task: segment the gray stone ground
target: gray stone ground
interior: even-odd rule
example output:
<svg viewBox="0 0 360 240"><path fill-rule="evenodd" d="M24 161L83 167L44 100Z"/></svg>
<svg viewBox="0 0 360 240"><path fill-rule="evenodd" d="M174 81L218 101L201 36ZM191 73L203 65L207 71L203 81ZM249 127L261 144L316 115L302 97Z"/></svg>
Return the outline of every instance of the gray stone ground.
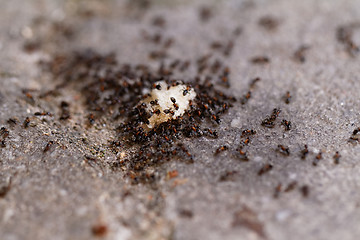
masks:
<svg viewBox="0 0 360 240"><path fill-rule="evenodd" d="M263 1L224 0L220 1L157 0L148 8L143 8L140 1L82 1L0 0L0 125L11 131L5 148L0 148L0 187L5 194L0 199L0 240L42 239L95 239L91 228L100 225L108 226L103 239L267 239L275 240L300 239L360 239L360 146L347 141L359 125L360 56L350 57L336 38L336 30L339 26L360 22L360 2L347 0L293 1L285 0ZM117 123L87 128L83 127L86 111L76 90L69 90L51 101L30 101L21 91L25 88L37 91L50 89L55 85L51 77L41 71L37 63L41 59L48 59L53 53L89 47L101 52L115 51L119 62L148 63L148 50L154 47L141 38L142 29L157 32L149 23L155 15L162 15L166 20L165 35L174 37L176 41L170 52L171 56L194 60L207 52L212 41L228 39L232 31L239 26L244 30L236 40L232 55L225 60L231 68L231 92L238 98L246 93L250 79L259 76L261 80L248 103L244 106L237 102L224 117L216 141L203 138L187 140L187 145L195 160L193 164L173 161L160 168L156 189L146 185L132 185L123 170L110 170L109 164L118 158L106 149L108 140L115 137L114 128ZM253 128L257 133L248 149L249 163L232 158L233 150L214 155L215 150L222 145L233 146L240 142L241 129ZM287 133L278 123L274 129L263 128L260 121L276 107L283 109L279 119L289 119L294 127ZM61 99L71 101L73 118L65 125L58 121L58 106ZM257 21L264 16L271 16L279 21L279 27L270 31L259 26ZM304 44L310 46L303 64L293 61L293 52ZM70 39L51 27L53 22L61 22L75 31ZM31 53L24 51L23 44L39 38L42 42L40 49ZM198 11L203 5L212 8L213 16L206 22L200 21ZM295 180L298 185L291 191L281 192L278 198L273 197L276 186L281 183L284 189ZM259 55L269 56L271 63L264 65L254 65L248 60ZM287 158L275 151L278 144L288 145L291 153ZM257 172L265 163L271 163L274 168L260 177ZM47 111L54 113L54 117L34 117L36 111ZM304 162L300 158L300 153L306 143L310 152ZM290 104L285 104L281 97L289 90L293 96ZM98 156L98 163L84 161L87 154ZM320 150L323 157L316 167L311 164ZM333 156L337 150L341 155L340 164L334 165ZM178 177L168 179L166 171L178 170ZM50 139L56 143L45 154L43 150ZM31 118L30 126L25 129L21 124L27 116ZM360 45L360 30L354 32L353 40ZM18 119L19 123L12 127L6 122L10 118ZM300 191L303 185L308 186L309 193L306 198ZM220 179L230 170L233 175Z"/></svg>

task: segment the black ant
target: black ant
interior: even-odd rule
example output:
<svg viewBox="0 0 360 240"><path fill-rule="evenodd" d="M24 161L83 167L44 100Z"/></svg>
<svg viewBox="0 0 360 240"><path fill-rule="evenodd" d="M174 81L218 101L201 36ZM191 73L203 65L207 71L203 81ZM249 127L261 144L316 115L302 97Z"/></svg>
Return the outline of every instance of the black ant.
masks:
<svg viewBox="0 0 360 240"><path fill-rule="evenodd" d="M218 148L217 147L215 154L215 155L219 154L219 153L227 150L229 148L226 146L222 146Z"/></svg>
<svg viewBox="0 0 360 240"><path fill-rule="evenodd" d="M88 117L89 124L92 125L95 123L95 116L92 112Z"/></svg>
<svg viewBox="0 0 360 240"><path fill-rule="evenodd" d="M285 128L285 131L289 131L291 128L291 122L287 120L283 119L281 123L281 126L282 124Z"/></svg>
<svg viewBox="0 0 360 240"><path fill-rule="evenodd" d="M267 30L271 31L276 29L277 28L279 24L279 20L273 17L269 16L263 16L265 17L261 17L258 22L259 26L260 26L266 29Z"/></svg>
<svg viewBox="0 0 360 240"><path fill-rule="evenodd" d="M284 190L284 192L289 192L293 190L294 190L297 185L297 181L292 181Z"/></svg>
<svg viewBox="0 0 360 240"><path fill-rule="evenodd" d="M307 185L305 185L301 187L300 190L303 196L304 197L308 197L309 193L309 186Z"/></svg>
<svg viewBox="0 0 360 240"><path fill-rule="evenodd" d="M273 167L273 165L269 163L265 164L258 172L259 177L260 176L270 171Z"/></svg>
<svg viewBox="0 0 360 240"><path fill-rule="evenodd" d="M360 51L360 47L356 45L352 38L353 36L353 31L355 27L358 27L356 25L352 24L347 26L342 26L337 29L337 34L336 32L337 38L337 39L340 43L344 45L346 52L352 57L354 57L356 53L357 53Z"/></svg>
<svg viewBox="0 0 360 240"><path fill-rule="evenodd" d="M319 162L322 158L322 152L320 151L316 156L313 162L313 166L317 166Z"/></svg>
<svg viewBox="0 0 360 240"><path fill-rule="evenodd" d="M54 143L54 141L49 141L45 147L43 151L45 153L50 150L51 147Z"/></svg>
<svg viewBox="0 0 360 240"><path fill-rule="evenodd" d="M149 104L154 105L158 105L158 100L156 99L149 102L151 103Z"/></svg>
<svg viewBox="0 0 360 240"><path fill-rule="evenodd" d="M295 51L294 56L293 56L296 61L302 63L304 63L306 59L305 58L305 53L309 48L309 46L308 46L302 45L304 46L301 46Z"/></svg>
<svg viewBox="0 0 360 240"><path fill-rule="evenodd" d="M304 145L304 148L301 152L301 159L304 160L305 160L305 159L309 152L308 147L307 145Z"/></svg>
<svg viewBox="0 0 360 240"><path fill-rule="evenodd" d="M290 151L288 147L282 145L278 145L277 151L282 154L286 156L289 156L290 155Z"/></svg>
<svg viewBox="0 0 360 240"><path fill-rule="evenodd" d="M34 115L37 116L50 116L51 118L52 114L48 112L35 112Z"/></svg>
<svg viewBox="0 0 360 240"><path fill-rule="evenodd" d="M5 148L6 146L5 139L6 141L6 139L9 135L9 131L4 127L3 126L0 130L0 147Z"/></svg>
<svg viewBox="0 0 360 240"><path fill-rule="evenodd" d="M282 184L280 183L275 187L274 196L273 194L274 198L278 198L282 190Z"/></svg>
<svg viewBox="0 0 360 240"><path fill-rule="evenodd" d="M334 156L333 155L334 162L335 164L339 164L340 162L341 155L340 155L338 151L337 150Z"/></svg>
<svg viewBox="0 0 360 240"><path fill-rule="evenodd" d="M283 97L285 103L288 104L289 104L292 97L293 96L291 96L289 91L287 91L285 95Z"/></svg>
<svg viewBox="0 0 360 240"><path fill-rule="evenodd" d="M249 91L242 97L241 102L242 105L246 104L251 97L251 91Z"/></svg>
<svg viewBox="0 0 360 240"><path fill-rule="evenodd" d="M253 57L251 60L252 63L255 64L266 64L270 62L270 59L266 56L255 56L257 57Z"/></svg>
<svg viewBox="0 0 360 240"><path fill-rule="evenodd" d="M202 22L207 22L213 15L212 9L210 7L204 6L199 9L199 16L200 20L204 21Z"/></svg>
<svg viewBox="0 0 360 240"><path fill-rule="evenodd" d="M68 102L62 101L60 105L61 110L62 110L60 118L60 120L66 120L70 118L70 113L69 108L70 104Z"/></svg>
<svg viewBox="0 0 360 240"><path fill-rule="evenodd" d="M249 159L245 151L243 151L240 147L238 150L240 160L245 162L249 161Z"/></svg>
<svg viewBox="0 0 360 240"><path fill-rule="evenodd" d="M360 132L360 128L356 128L353 132L352 134L355 135Z"/></svg>
<svg viewBox="0 0 360 240"><path fill-rule="evenodd" d="M23 123L23 127L26 128L28 128L30 124L30 118L28 117L26 117Z"/></svg>
<svg viewBox="0 0 360 240"><path fill-rule="evenodd" d="M152 20L152 25L153 25L157 27L164 28L166 24L166 20L161 16L155 16Z"/></svg>
<svg viewBox="0 0 360 240"><path fill-rule="evenodd" d="M229 171L224 174L220 176L219 181L227 181L231 179L231 177L235 175L236 173L237 175L237 171Z"/></svg>
<svg viewBox="0 0 360 240"><path fill-rule="evenodd" d="M16 125L18 122L18 120L14 118L9 118L7 121L8 124L11 125Z"/></svg>
<svg viewBox="0 0 360 240"><path fill-rule="evenodd" d="M262 126L270 128L274 128L275 127L275 123L274 123L278 116L281 112L281 110L276 108L274 109L273 110L272 114L264 119L261 124Z"/></svg>
<svg viewBox="0 0 360 240"><path fill-rule="evenodd" d="M242 131L241 137L247 137L245 136L255 135L256 133L256 131L251 129L246 129Z"/></svg>

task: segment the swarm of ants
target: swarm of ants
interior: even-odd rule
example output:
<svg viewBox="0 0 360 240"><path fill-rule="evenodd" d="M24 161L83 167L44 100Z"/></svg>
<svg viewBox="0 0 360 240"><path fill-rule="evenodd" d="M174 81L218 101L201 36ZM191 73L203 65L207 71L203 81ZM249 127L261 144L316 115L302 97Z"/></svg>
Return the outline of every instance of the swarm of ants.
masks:
<svg viewBox="0 0 360 240"><path fill-rule="evenodd" d="M64 55L55 56L50 62L43 63L44 67L54 75L59 82L56 91L63 88L72 87L78 89L85 98L85 106L89 112L87 124L92 125L105 116L107 120L119 122L116 132L118 139L110 144L120 142L130 146L135 146L139 150L111 165L115 168L124 167L130 170L132 178L136 182L142 179L143 173L148 167L161 164L174 158L185 159L189 162L193 161L192 156L180 140L184 138L191 138L204 136L212 138L217 138L217 132L210 128L220 124L220 116L230 108L235 98L227 95L219 89L219 84L214 84L211 78L198 75L187 81L178 80L174 76L177 71L182 71L182 64L180 59L178 65L171 64L167 66L161 64L158 70L153 70L147 65L118 64L114 54L103 55L90 50ZM152 113L146 111L144 104L138 104L148 96L148 92L157 87L156 81L164 81L170 86L184 83L187 87L182 94L187 95L187 89L193 89L196 93L196 98L189 103L190 107L183 115L160 124L149 130L143 129ZM55 90L42 94L46 96L50 94ZM227 67L226 72L230 71ZM172 114L169 110L168 114Z"/></svg>

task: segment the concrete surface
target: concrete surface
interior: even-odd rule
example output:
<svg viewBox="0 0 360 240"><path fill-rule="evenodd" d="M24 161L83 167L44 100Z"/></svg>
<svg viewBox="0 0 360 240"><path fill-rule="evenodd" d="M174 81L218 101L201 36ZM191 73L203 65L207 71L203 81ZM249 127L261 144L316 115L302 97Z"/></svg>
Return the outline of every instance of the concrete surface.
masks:
<svg viewBox="0 0 360 240"><path fill-rule="evenodd" d="M231 0L227 1L155 0L148 7L146 1L85 1L0 0L0 126L8 129L9 135L5 140L6 147L0 148L0 239L5 240L42 239L209 239L267 239L276 240L319 239L360 239L360 145L348 141L354 129L359 127L360 56L351 56L336 38L337 27L360 23L360 2L347 0L291 1L287 0L259 1ZM169 51L171 58L195 60L209 52L209 45L214 41L228 41L238 26L243 32L235 39L233 53L223 61L231 68L230 91L238 100L246 93L250 80L256 77L261 78L247 104L243 105L238 101L222 118L218 139L197 138L184 140L195 160L193 164L173 160L154 170L157 177L156 187L145 184L132 185L125 170L115 170L110 167L119 158L108 149L108 140L117 138L114 129L119 123L98 124L94 127L85 127L86 110L81 103L82 96L77 89L67 89L50 100L27 98L22 89L30 89L33 96L55 87L56 81L39 67L38 60L50 59L54 53L90 48L103 53L114 51L120 63L142 63L157 66L158 62L149 60L148 54L155 46L145 41L141 34L144 29L150 33L161 32L176 39ZM248 128L258 131L247 148L249 162L243 162L234 157L242 130ZM63 99L71 102L72 119L65 124L59 121L59 104ZM262 127L260 122L276 107L283 109L273 129ZM292 55L302 44L310 47L304 54L306 61L300 64ZM258 24L260 18L269 16L279 22L273 30ZM166 27L159 28L150 24L152 19L160 14L166 21ZM250 60L256 56L267 56L271 61L267 64L252 64ZM208 7L212 13L208 19L199 20L199 8ZM285 157L276 150L279 143L289 147L290 155ZM30 53L24 50L24 45L41 41L40 46ZM292 121L292 129L286 132L280 124L281 118ZM259 176L258 171L267 163L273 164L272 170ZM360 29L354 28L353 41L360 45ZM304 144L308 145L309 153L304 161L300 157ZM285 104L282 97L289 90L292 96L290 104ZM223 145L229 146L229 150L213 155L217 148ZM49 111L53 116L37 117L34 112ZM333 156L337 150L341 156L339 164L334 164ZM274 197L275 188L281 183L283 187L278 197ZM312 164L319 152L323 155L317 166ZM23 122L27 116L31 119L30 126L24 129ZM179 77L188 78L194 76L194 69ZM171 178L166 173L175 169L179 176ZM18 119L16 126L7 122L9 118ZM54 29L54 23L60 23L66 28ZM93 156L97 161L89 161L83 156ZM55 142L44 152L49 141Z"/></svg>

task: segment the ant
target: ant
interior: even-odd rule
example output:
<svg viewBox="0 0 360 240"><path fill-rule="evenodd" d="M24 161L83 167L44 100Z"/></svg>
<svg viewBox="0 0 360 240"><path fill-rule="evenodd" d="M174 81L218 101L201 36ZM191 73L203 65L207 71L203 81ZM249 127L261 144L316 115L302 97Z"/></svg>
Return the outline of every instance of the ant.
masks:
<svg viewBox="0 0 360 240"><path fill-rule="evenodd" d="M260 26L269 31L275 30L278 26L279 24L279 20L271 16L263 16L265 17L261 17L258 22L259 26Z"/></svg>
<svg viewBox="0 0 360 240"><path fill-rule="evenodd" d="M294 56L293 56L294 58L297 62L304 63L306 59L305 57L305 53L309 48L309 46L301 45L303 46L301 46L294 52Z"/></svg>
<svg viewBox="0 0 360 240"><path fill-rule="evenodd" d="M289 91L287 91L285 95L283 97L285 103L288 104L289 104L292 97L293 96L291 96Z"/></svg>
<svg viewBox="0 0 360 240"><path fill-rule="evenodd" d="M341 155L340 155L338 151L337 150L334 156L333 155L334 162L335 164L339 164L340 162Z"/></svg>
<svg viewBox="0 0 360 240"><path fill-rule="evenodd" d="M289 131L291 128L291 122L287 120L283 119L281 123L281 126L282 124L285 128L285 131Z"/></svg>
<svg viewBox="0 0 360 240"><path fill-rule="evenodd" d="M278 198L282 190L282 185L280 182L276 187L274 193L274 198Z"/></svg>
<svg viewBox="0 0 360 240"><path fill-rule="evenodd" d="M9 118L7 121L8 124L11 125L16 125L18 122L18 120L14 118Z"/></svg>
<svg viewBox="0 0 360 240"><path fill-rule="evenodd" d="M270 62L270 59L266 56L255 56L257 57L253 57L251 60L252 63L255 64L266 64Z"/></svg>
<svg viewBox="0 0 360 240"><path fill-rule="evenodd" d="M274 123L278 116L281 112L281 110L276 108L275 108L270 116L266 117L262 122L261 125L268 128L273 128L275 127L275 123Z"/></svg>
<svg viewBox="0 0 360 240"><path fill-rule="evenodd" d="M88 117L89 124L92 125L95 123L95 116L92 112Z"/></svg>
<svg viewBox="0 0 360 240"><path fill-rule="evenodd" d="M45 153L49 151L51 147L54 143L54 141L49 141L45 147L43 151Z"/></svg>
<svg viewBox="0 0 360 240"><path fill-rule="evenodd" d="M322 158L322 152L320 151L316 156L313 162L313 166L317 166L319 162Z"/></svg>
<svg viewBox="0 0 360 240"><path fill-rule="evenodd" d="M258 172L259 177L260 176L270 171L273 167L273 165L269 163L265 164Z"/></svg>
<svg viewBox="0 0 360 240"><path fill-rule="evenodd" d="M255 135L256 133L256 131L251 129L246 129L242 131L242 133L241 137L247 137L245 136Z"/></svg>
<svg viewBox="0 0 360 240"><path fill-rule="evenodd" d="M286 156L289 156L290 155L290 151L288 147L282 145L278 145L277 151L282 154Z"/></svg>
<svg viewBox="0 0 360 240"><path fill-rule="evenodd" d="M287 187L284 191L285 192L289 192L293 190L294 190L297 185L297 181L292 181Z"/></svg>
<svg viewBox="0 0 360 240"><path fill-rule="evenodd" d="M68 102L62 101L60 105L61 110L62 110L60 118L60 120L66 120L70 118L70 114L69 107L70 106Z"/></svg>
<svg viewBox="0 0 360 240"><path fill-rule="evenodd" d="M26 117L23 123L23 127L26 128L28 128L30 124L30 118L28 117Z"/></svg>
<svg viewBox="0 0 360 240"><path fill-rule="evenodd" d="M217 147L215 154L215 155L219 154L219 153L227 150L229 148L226 146L222 146L218 148Z"/></svg>
<svg viewBox="0 0 360 240"><path fill-rule="evenodd" d="M0 130L0 138L1 136L0 143L0 147L5 148L6 146L5 139L6 141L6 139L9 135L9 131L4 127L3 126Z"/></svg>
<svg viewBox="0 0 360 240"><path fill-rule="evenodd" d="M305 160L305 159L309 152L308 147L307 145L304 145L304 148L301 152L301 159L304 160Z"/></svg>

